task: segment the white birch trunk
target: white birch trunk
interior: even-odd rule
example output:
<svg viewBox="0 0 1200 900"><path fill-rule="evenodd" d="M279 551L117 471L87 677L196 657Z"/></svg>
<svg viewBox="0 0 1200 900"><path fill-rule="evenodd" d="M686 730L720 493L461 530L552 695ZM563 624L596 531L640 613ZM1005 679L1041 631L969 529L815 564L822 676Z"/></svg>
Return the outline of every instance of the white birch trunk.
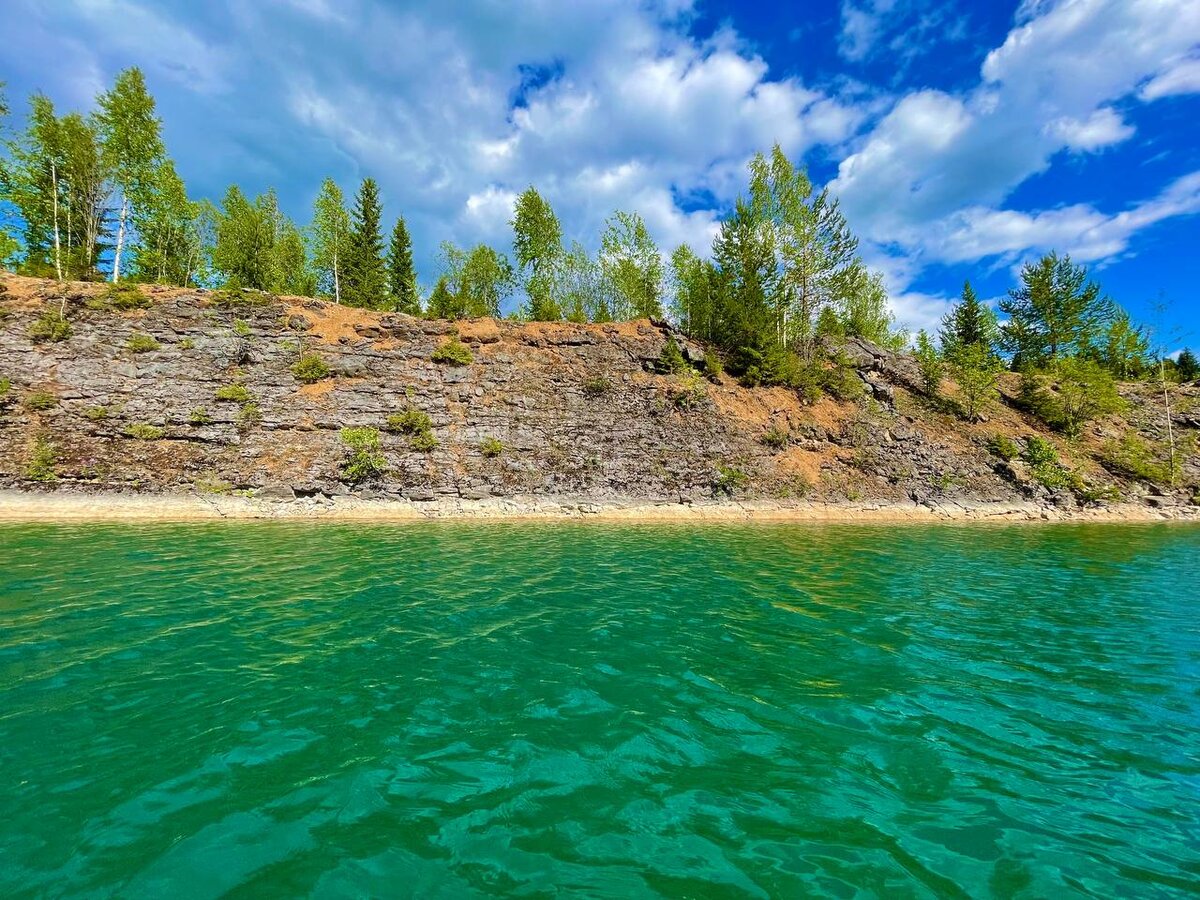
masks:
<svg viewBox="0 0 1200 900"><path fill-rule="evenodd" d="M58 209L58 186L56 165L51 161L52 186L53 196L53 214L55 249L55 262L57 277L59 281L63 281L63 274L61 262L61 251Z"/></svg>
<svg viewBox="0 0 1200 900"><path fill-rule="evenodd" d="M119 224L118 233L114 256L114 266L111 280L113 284L119 281L120 273L120 264L126 225L126 220L128 209L128 204L127 197L123 196L119 220Z"/></svg>

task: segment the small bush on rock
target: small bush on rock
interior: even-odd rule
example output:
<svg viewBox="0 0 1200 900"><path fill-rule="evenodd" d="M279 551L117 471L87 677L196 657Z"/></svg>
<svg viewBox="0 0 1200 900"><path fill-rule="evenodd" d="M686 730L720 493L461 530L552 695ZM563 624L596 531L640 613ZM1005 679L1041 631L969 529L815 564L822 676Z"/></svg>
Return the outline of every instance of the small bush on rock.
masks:
<svg viewBox="0 0 1200 900"><path fill-rule="evenodd" d="M738 468L718 464L717 473L712 483L713 495L732 497L736 491L743 489L749 483L749 476Z"/></svg>
<svg viewBox="0 0 1200 900"><path fill-rule="evenodd" d="M457 338L451 338L436 348L431 357L433 362L455 365L468 365L473 362L474 358L469 348Z"/></svg>
<svg viewBox="0 0 1200 900"><path fill-rule="evenodd" d="M677 409L686 410L697 408L707 401L708 397L707 389L702 378L696 372L689 372L678 378L674 384L667 390L673 404Z"/></svg>
<svg viewBox="0 0 1200 900"><path fill-rule="evenodd" d="M312 384L330 376L330 369L327 363L318 355L314 353L306 353L291 368L291 372L297 380L307 384Z"/></svg>
<svg viewBox="0 0 1200 900"><path fill-rule="evenodd" d="M110 415L110 411L109 407L101 405L88 408L84 413L85 417L91 421L102 421L107 419Z"/></svg>
<svg viewBox="0 0 1200 900"><path fill-rule="evenodd" d="M157 340L148 334L135 333L129 336L126 342L126 349L135 354L139 354L158 350L162 347Z"/></svg>
<svg viewBox="0 0 1200 900"><path fill-rule="evenodd" d="M760 439L763 444L776 450L784 448L790 441L790 434L776 425L773 425Z"/></svg>
<svg viewBox="0 0 1200 900"><path fill-rule="evenodd" d="M35 390L26 395L24 402L24 406L28 409L34 411L45 411L54 408L58 403L58 399L53 393L43 390Z"/></svg>
<svg viewBox="0 0 1200 900"><path fill-rule="evenodd" d="M211 424L213 420L207 411L205 407L201 406L190 410L188 422L194 426L202 426Z"/></svg>
<svg viewBox="0 0 1200 900"><path fill-rule="evenodd" d="M57 462L57 454L55 446L43 438L38 438L23 469L24 478L34 481L44 483L54 482L57 478L56 468Z"/></svg>
<svg viewBox="0 0 1200 900"><path fill-rule="evenodd" d="M501 441L493 437L488 437L483 440L480 445L480 451L483 456L487 458L493 458L498 457L503 453L504 447Z"/></svg>
<svg viewBox="0 0 1200 900"><path fill-rule="evenodd" d="M109 285L104 292L99 295L93 305L99 308L112 309L123 311L148 308L152 305L149 297L144 294L137 285L126 282L120 282Z"/></svg>
<svg viewBox="0 0 1200 900"><path fill-rule="evenodd" d="M163 428L144 423L135 423L126 427L123 432L125 436L139 440L156 440L162 438L165 432Z"/></svg>
<svg viewBox="0 0 1200 900"><path fill-rule="evenodd" d="M429 415L423 411L416 409L410 408L401 412L390 415L387 420L385 430L395 433L414 434L430 431L432 424Z"/></svg>
<svg viewBox="0 0 1200 900"><path fill-rule="evenodd" d="M255 402L251 401L243 404L237 415L237 423L238 427L244 429L252 427L258 424L262 421L262 414L259 405Z"/></svg>
<svg viewBox="0 0 1200 900"><path fill-rule="evenodd" d="M241 384L234 383L220 387L215 393L215 399L218 401L244 403L252 401L252 396L246 387Z"/></svg>
<svg viewBox="0 0 1200 900"><path fill-rule="evenodd" d="M430 452L438 446L438 440L430 431L422 431L411 436L409 443L410 448L415 451L422 452Z"/></svg>
<svg viewBox="0 0 1200 900"><path fill-rule="evenodd" d="M1168 484L1174 482L1180 468L1178 455L1173 471L1169 452L1165 453L1158 452L1146 441L1134 432L1125 432L1119 441L1111 440L1105 444L1100 453L1100 461L1109 471L1155 484Z"/></svg>
<svg viewBox="0 0 1200 900"><path fill-rule="evenodd" d="M594 376L584 381L583 388L585 394L591 397L597 397L605 394L610 391L612 386L608 379L603 376Z"/></svg>
<svg viewBox="0 0 1200 900"><path fill-rule="evenodd" d="M358 484L382 476L386 470L386 460L379 451L379 433L377 429L368 427L347 427L340 430L340 439L350 452L342 467L343 480L351 484Z"/></svg>
<svg viewBox="0 0 1200 900"><path fill-rule="evenodd" d="M999 433L995 433L988 438L986 446L990 453L1005 461L1015 460L1021 453L1019 446L1009 437Z"/></svg>
<svg viewBox="0 0 1200 900"><path fill-rule="evenodd" d="M675 374L683 371L689 367L673 335L668 336L654 368L661 374Z"/></svg>
<svg viewBox="0 0 1200 900"><path fill-rule="evenodd" d="M71 335L71 327L68 321L57 312L48 310L30 325L27 333L30 340L35 343L52 343L64 341Z"/></svg>

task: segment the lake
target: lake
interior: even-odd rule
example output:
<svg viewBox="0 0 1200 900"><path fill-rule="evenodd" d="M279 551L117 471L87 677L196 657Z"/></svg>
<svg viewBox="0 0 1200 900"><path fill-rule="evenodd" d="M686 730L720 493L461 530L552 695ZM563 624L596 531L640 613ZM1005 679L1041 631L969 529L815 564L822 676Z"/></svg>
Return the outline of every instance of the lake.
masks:
<svg viewBox="0 0 1200 900"><path fill-rule="evenodd" d="M251 523L0 527L0 895L161 897L384 896L784 897L1183 896L1200 892L1200 534L1195 526L1044 526L616 525L548 523L359 525Z"/></svg>

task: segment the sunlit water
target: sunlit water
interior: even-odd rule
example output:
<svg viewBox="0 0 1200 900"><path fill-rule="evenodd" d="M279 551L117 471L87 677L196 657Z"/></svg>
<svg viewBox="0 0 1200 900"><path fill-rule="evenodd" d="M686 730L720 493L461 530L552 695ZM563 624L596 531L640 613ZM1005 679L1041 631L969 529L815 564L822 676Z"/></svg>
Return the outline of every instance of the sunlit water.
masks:
<svg viewBox="0 0 1200 900"><path fill-rule="evenodd" d="M559 524L370 526L223 524L216 526L0 527L0 895L157 897L390 896L798 897L803 896L1185 896L1200 890L1200 529L1185 527L609 527Z"/></svg>

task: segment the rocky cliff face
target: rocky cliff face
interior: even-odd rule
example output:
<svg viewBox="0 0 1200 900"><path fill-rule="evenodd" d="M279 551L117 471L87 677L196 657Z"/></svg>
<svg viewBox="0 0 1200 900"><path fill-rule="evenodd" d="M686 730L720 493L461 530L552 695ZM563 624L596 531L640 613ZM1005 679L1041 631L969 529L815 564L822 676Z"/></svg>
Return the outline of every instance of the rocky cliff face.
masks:
<svg viewBox="0 0 1200 900"><path fill-rule="evenodd" d="M648 321L605 325L477 320L452 323L350 309L315 300L142 287L147 308L113 309L104 286L47 282L3 275L0 296L0 377L11 384L0 402L0 485L54 490L245 491L272 497L360 494L426 500L442 497L559 496L598 502L641 500L694 501L721 496L966 503L1042 496L1068 504L987 451L987 441L997 430L1019 439L1040 429L1012 408L1000 406L985 423L967 426L924 403L913 361L855 340L843 350L853 369L844 399L803 404L794 392L779 388L742 388L726 375L715 381L656 371L671 329ZM340 430L356 426L379 429L384 474L352 485L343 474L350 453ZM1149 488L1105 472L1092 457L1059 441L1064 456L1096 480L1140 497ZM386 428L388 417L409 409L427 413L433 441ZM64 340L32 341L30 330L43 315L55 321L61 311L71 330ZM329 376L304 384L292 371L301 354L314 354L329 367ZM434 362L435 350L455 336L471 351L471 363ZM1183 389L1176 427L1188 429L1196 391ZM705 352L675 335L693 363ZM1137 411L1152 427L1156 408L1147 400ZM1160 490L1157 503L1188 502ZM1194 458L1184 478L1200 481Z"/></svg>

